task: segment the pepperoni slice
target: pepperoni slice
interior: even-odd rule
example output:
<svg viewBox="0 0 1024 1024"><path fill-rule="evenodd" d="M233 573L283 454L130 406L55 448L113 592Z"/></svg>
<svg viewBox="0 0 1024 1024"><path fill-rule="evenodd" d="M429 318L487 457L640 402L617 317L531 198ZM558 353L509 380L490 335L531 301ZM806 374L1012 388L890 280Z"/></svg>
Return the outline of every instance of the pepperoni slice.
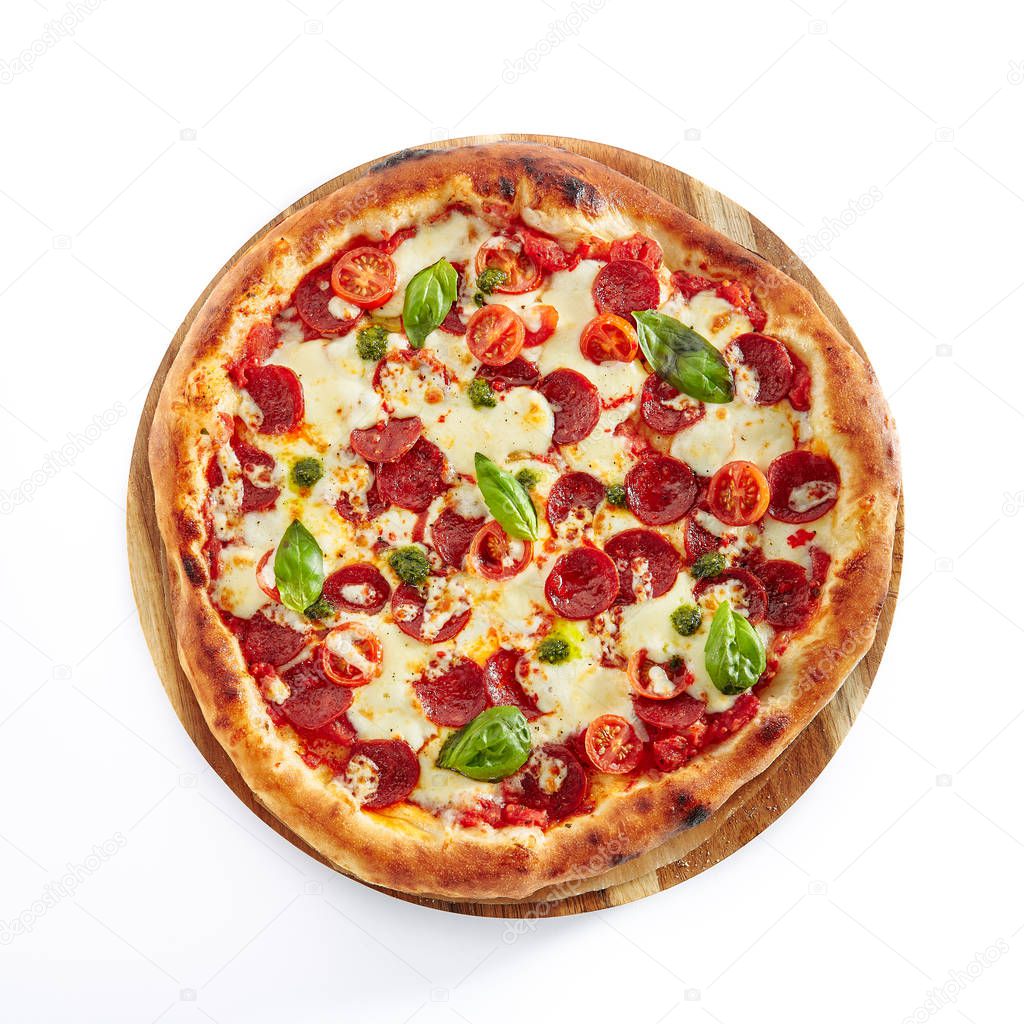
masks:
<svg viewBox="0 0 1024 1024"><path fill-rule="evenodd" d="M739 696L734 706L724 711L707 715L707 729L702 745L707 746L716 744L731 736L755 717L759 709L759 699L755 694L748 692Z"/></svg>
<svg viewBox="0 0 1024 1024"><path fill-rule="evenodd" d="M291 724L301 729L315 731L325 727L347 712L353 701L353 690L349 687L330 684L307 689L291 696L280 705L280 710Z"/></svg>
<svg viewBox="0 0 1024 1024"><path fill-rule="evenodd" d="M627 505L639 520L648 525L666 525L680 520L694 504L698 495L698 485L692 470L687 464L667 455L652 455L642 460L625 475L624 485Z"/></svg>
<svg viewBox="0 0 1024 1024"><path fill-rule="evenodd" d="M700 292L714 288L715 282L709 278L680 271L676 271L671 276L672 283L680 289L687 302Z"/></svg>
<svg viewBox="0 0 1024 1024"><path fill-rule="evenodd" d="M646 264L634 259L620 259L605 265L597 274L592 285L592 295L594 303L599 313L613 313L633 323L632 312L657 308L660 298L660 287L656 275Z"/></svg>
<svg viewBox="0 0 1024 1024"><path fill-rule="evenodd" d="M537 389L550 404L554 413L553 443L561 445L575 444L589 435L597 425L600 414L600 401L596 387L585 377L577 371L565 368L554 371L543 378Z"/></svg>
<svg viewBox="0 0 1024 1024"><path fill-rule="evenodd" d="M241 643L243 652L248 663L263 663L276 667L293 659L301 650L305 642L305 636L287 626L271 621L259 612L244 622Z"/></svg>
<svg viewBox="0 0 1024 1024"><path fill-rule="evenodd" d="M701 579L693 587L693 597L699 599L711 587L723 582L732 581L743 587L746 616L752 626L764 620L767 607L767 597L766 590L760 579L747 569L734 568L723 571L717 577Z"/></svg>
<svg viewBox="0 0 1024 1024"><path fill-rule="evenodd" d="M705 701L684 693L667 700L658 700L634 695L632 698L635 712L642 721L658 728L679 732L686 729L699 719L705 710Z"/></svg>
<svg viewBox="0 0 1024 1024"><path fill-rule="evenodd" d="M706 410L703 403L686 396L682 408L675 408L667 403L680 398L681 394L678 390L655 374L650 374L642 387L640 409L641 417L646 425L656 433L667 436L672 435L695 424L705 415Z"/></svg>
<svg viewBox="0 0 1024 1024"><path fill-rule="evenodd" d="M792 386L794 369L789 353L785 346L775 338L759 333L746 333L733 340L726 348L726 355L737 359L757 373L758 388L755 398L756 403L760 405L774 404L787 396Z"/></svg>
<svg viewBox="0 0 1024 1024"><path fill-rule="evenodd" d="M528 720L532 720L542 714L533 699L525 692L517 676L516 668L523 654L517 650L502 648L489 657L484 667L484 680L488 701L495 706L513 706L518 708Z"/></svg>
<svg viewBox="0 0 1024 1024"><path fill-rule="evenodd" d="M243 492L240 510L243 514L252 511L262 511L272 508L275 504L280 494L280 489L275 487L263 488L253 484L247 477L243 476L242 481Z"/></svg>
<svg viewBox="0 0 1024 1024"><path fill-rule="evenodd" d="M819 519L831 510L836 503L840 478L838 469L830 458L814 454L806 450L798 449L779 455L769 466L767 477L771 493L769 513L774 519L793 524L801 524Z"/></svg>
<svg viewBox="0 0 1024 1024"><path fill-rule="evenodd" d="M552 608L563 618L575 620L589 619L610 608L619 593L619 581L614 562L607 554L593 547L580 547L560 557L555 563L545 583L545 595Z"/></svg>
<svg viewBox="0 0 1024 1024"><path fill-rule="evenodd" d="M445 457L437 446L421 437L410 450L395 461L378 466L376 482L381 498L390 503L414 512L422 512L428 508L433 498L444 492L448 487L443 478L448 466Z"/></svg>
<svg viewBox="0 0 1024 1024"><path fill-rule="evenodd" d="M567 817L579 808L587 795L587 776L579 760L568 747L560 744L548 744L533 753L523 770L521 778L522 792L519 798L526 806L545 812L550 820L560 820Z"/></svg>
<svg viewBox="0 0 1024 1024"><path fill-rule="evenodd" d="M719 549L722 539L710 532L691 516L687 519L684 529L684 545L687 564L691 564L698 558L705 554Z"/></svg>
<svg viewBox="0 0 1024 1024"><path fill-rule="evenodd" d="M795 630L805 627L813 614L816 603L816 592L802 567L789 560L775 559L766 561L757 567L757 574L767 594L767 607L765 618L768 623L776 628Z"/></svg>
<svg viewBox="0 0 1024 1024"><path fill-rule="evenodd" d="M348 495L342 494L338 499L335 505L335 509L342 518L357 525L363 525L371 521L380 515L390 507L390 502L381 497L375 476L373 481L364 496L365 504L365 512L356 508Z"/></svg>
<svg viewBox="0 0 1024 1024"><path fill-rule="evenodd" d="M498 390L505 390L518 386L532 386L539 378L540 374L535 364L522 356L518 356L503 366L494 366L482 365L478 372L478 376L485 378Z"/></svg>
<svg viewBox="0 0 1024 1024"><path fill-rule="evenodd" d="M408 635L424 643L439 643L450 639L458 634L468 622L472 613L470 608L448 618L434 636L428 638L422 632L425 604L425 598L416 587L402 583L394 592L391 599L391 609L396 625Z"/></svg>
<svg viewBox="0 0 1024 1024"><path fill-rule="evenodd" d="M379 570L369 563L353 563L342 568L329 575L324 581L322 593L333 606L350 611L375 614L381 611L391 594L390 586Z"/></svg>
<svg viewBox="0 0 1024 1024"><path fill-rule="evenodd" d="M257 432L270 435L283 434L293 431L302 420L304 413L304 404L302 388L297 375L290 368L276 365L250 367L246 375L246 389L260 409L262 419Z"/></svg>
<svg viewBox="0 0 1024 1024"><path fill-rule="evenodd" d="M792 407L796 411L804 412L810 410L811 398L811 378L809 370L805 363L791 351L787 351L793 367L793 374L791 387L788 395L788 399Z"/></svg>
<svg viewBox="0 0 1024 1024"><path fill-rule="evenodd" d="M610 259L614 261L631 260L640 261L651 269L656 271L661 265L663 261L663 251L661 247L654 239L640 233L635 233L628 238L614 241L610 248Z"/></svg>
<svg viewBox="0 0 1024 1024"><path fill-rule="evenodd" d="M466 518L449 508L442 511L431 526L431 535L432 545L445 564L457 569L461 568L467 552L476 534L485 521L484 517Z"/></svg>
<svg viewBox="0 0 1024 1024"><path fill-rule="evenodd" d="M411 449L422 433L422 423L418 417L396 419L364 429L353 430L350 434L350 445L355 452L371 463L385 463L395 461Z"/></svg>
<svg viewBox="0 0 1024 1024"><path fill-rule="evenodd" d="M377 785L372 794L363 800L361 806L365 809L374 810L390 806L407 798L419 781L420 767L418 757L404 740L371 740L356 743L351 752L351 758L361 757L368 760L377 768Z"/></svg>
<svg viewBox="0 0 1024 1024"><path fill-rule="evenodd" d="M340 319L331 313L328 306L334 295L331 285L332 266L328 263L316 268L305 276L296 288L293 297L293 303L300 318L309 329L321 336L332 337L345 335L351 330L359 319L359 315L350 319Z"/></svg>
<svg viewBox="0 0 1024 1024"><path fill-rule="evenodd" d="M553 530L578 509L585 509L593 513L605 496L605 486L598 480L585 472L574 472L561 475L551 489L547 500L546 515Z"/></svg>
<svg viewBox="0 0 1024 1024"><path fill-rule="evenodd" d="M432 676L425 674L412 685L428 719L438 725L456 727L466 725L487 706L484 683L484 672L476 663L467 659L461 659L441 675Z"/></svg>
<svg viewBox="0 0 1024 1024"><path fill-rule="evenodd" d="M614 561L619 576L619 590L616 603L624 605L634 604L639 598L638 589L645 599L658 597L670 590L675 583L680 568L680 557L678 551L662 536L652 531L638 528L624 531L612 537L605 545L605 551ZM637 587L637 576L640 582Z"/></svg>
<svg viewBox="0 0 1024 1024"><path fill-rule="evenodd" d="M810 570L811 583L819 587L823 586L826 580L831 561L831 556L822 549L812 544L809 548L809 554L811 563Z"/></svg>
<svg viewBox="0 0 1024 1024"><path fill-rule="evenodd" d="M444 319L439 326L440 330L454 336L464 336L468 327L461 318L458 301L453 303Z"/></svg>

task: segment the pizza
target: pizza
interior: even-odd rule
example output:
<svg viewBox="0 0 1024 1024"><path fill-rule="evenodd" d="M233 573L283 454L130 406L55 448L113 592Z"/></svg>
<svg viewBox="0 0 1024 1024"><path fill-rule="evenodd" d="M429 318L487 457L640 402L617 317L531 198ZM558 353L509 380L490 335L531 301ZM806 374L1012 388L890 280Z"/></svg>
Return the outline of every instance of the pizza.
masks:
<svg viewBox="0 0 1024 1024"><path fill-rule="evenodd" d="M150 437L150 460L181 660L209 726L257 798L335 866L374 885L442 897L512 899L598 873L707 820L739 786L765 769L826 704L871 643L888 585L900 485L894 425L871 370L795 281L630 179L588 159L539 145L495 144L400 153L268 230L222 277L192 323L163 387Z"/></svg>

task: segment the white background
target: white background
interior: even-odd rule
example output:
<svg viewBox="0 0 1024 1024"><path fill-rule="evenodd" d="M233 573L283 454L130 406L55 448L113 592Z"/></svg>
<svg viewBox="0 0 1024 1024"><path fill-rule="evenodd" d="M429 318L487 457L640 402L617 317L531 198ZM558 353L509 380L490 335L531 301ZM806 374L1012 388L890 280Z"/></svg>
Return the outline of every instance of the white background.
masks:
<svg viewBox="0 0 1024 1024"><path fill-rule="evenodd" d="M682 1022L1003 1022L1015 1014L1024 959L1021 610L1022 406L1024 15L997 0L951 5L885 0L774 0L660 5L633 0L411 4L270 0L231 3L7 0L0 16L0 321L2 325L0 519L3 553L0 595L0 999L10 1021L401 1021L493 1024L542 1018ZM862 336L902 432L908 532L901 598L888 651L865 710L834 760L795 808L728 862L673 890L614 911L533 923L520 935L503 922L455 917L398 902L338 877L294 850L236 801L196 751L168 705L145 648L128 584L123 523L128 460L143 397L173 331L221 262L274 213L321 182L366 159L429 139L505 129L598 138L666 161L732 195L803 253Z"/></svg>

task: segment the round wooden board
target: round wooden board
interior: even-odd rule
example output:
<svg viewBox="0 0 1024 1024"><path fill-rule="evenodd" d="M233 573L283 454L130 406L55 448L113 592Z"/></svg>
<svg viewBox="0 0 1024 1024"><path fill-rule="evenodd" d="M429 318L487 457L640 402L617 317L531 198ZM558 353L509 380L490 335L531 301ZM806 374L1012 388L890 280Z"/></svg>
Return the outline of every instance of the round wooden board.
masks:
<svg viewBox="0 0 1024 1024"><path fill-rule="evenodd" d="M740 790L708 821L645 855L594 878L539 891L527 901L455 902L381 890L404 900L448 911L483 916L526 918L559 916L621 905L677 884L713 866L757 836L793 804L823 770L852 725L876 673L892 622L900 576L903 546L903 520L901 500L890 585L873 646L829 704L774 764ZM365 173L370 162L330 180L283 211L240 248L205 289L176 333L156 373L142 412L131 462L127 501L127 534L130 574L142 628L167 695L185 728L210 765L252 811L296 847L335 868L259 803L209 730L178 659L173 622L168 599L163 547L156 523L152 485L147 456L148 436L158 396L169 368L187 330L219 278L251 244L287 216ZM676 169L631 152L595 142L550 136L503 135L474 137L427 144L431 149L504 140L534 142L561 147L604 163L628 175L777 266L808 288L825 314L863 356L864 351L835 302L795 254L759 220L725 196Z"/></svg>

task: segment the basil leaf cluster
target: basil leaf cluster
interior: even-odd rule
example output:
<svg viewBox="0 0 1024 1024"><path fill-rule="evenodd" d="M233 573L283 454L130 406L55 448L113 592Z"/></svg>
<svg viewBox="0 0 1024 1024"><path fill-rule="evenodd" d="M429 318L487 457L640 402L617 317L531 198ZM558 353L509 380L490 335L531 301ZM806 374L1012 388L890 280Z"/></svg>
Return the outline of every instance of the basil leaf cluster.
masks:
<svg viewBox="0 0 1024 1024"><path fill-rule="evenodd" d="M765 648L759 635L746 617L732 610L728 601L719 605L712 621L705 647L705 666L714 684L722 693L730 695L742 693L754 685L765 670L767 662Z"/></svg>
<svg viewBox="0 0 1024 1024"><path fill-rule="evenodd" d="M447 259L443 258L415 274L407 286L404 299L403 314L404 329L411 346L416 349L422 348L426 337L440 325L447 315L457 295L458 277L454 268Z"/></svg>
<svg viewBox="0 0 1024 1024"><path fill-rule="evenodd" d="M294 519L285 532L277 548L274 561L275 584L284 605L300 613L314 604L320 596L324 579L322 550L316 540L300 521Z"/></svg>
<svg viewBox="0 0 1024 1024"><path fill-rule="evenodd" d="M515 476L500 467L478 451L475 455L475 469L478 487L489 511L509 536L519 539L535 541L539 539L537 513L529 494Z"/></svg>
<svg viewBox="0 0 1024 1024"><path fill-rule="evenodd" d="M496 781L512 775L525 763L531 753L531 741L527 720L519 708L508 706L495 706L483 711L464 727L451 735L444 744L439 754L437 763L439 767L451 770L478 781Z"/></svg>
<svg viewBox="0 0 1024 1024"><path fill-rule="evenodd" d="M700 334L673 317L653 311L634 311L640 348L655 373L678 390L701 401L711 403L727 403L733 400L734 394L731 374L722 354Z"/></svg>

